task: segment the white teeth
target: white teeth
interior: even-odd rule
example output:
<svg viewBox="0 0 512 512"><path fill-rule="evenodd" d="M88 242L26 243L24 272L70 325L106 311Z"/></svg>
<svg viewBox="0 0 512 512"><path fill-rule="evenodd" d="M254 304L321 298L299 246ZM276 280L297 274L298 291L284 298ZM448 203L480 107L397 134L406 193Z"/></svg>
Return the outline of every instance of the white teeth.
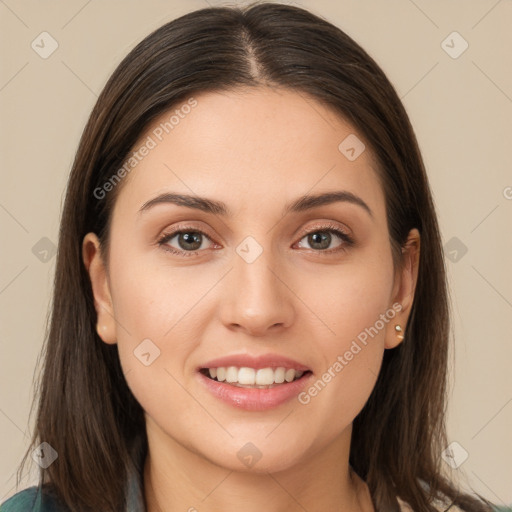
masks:
<svg viewBox="0 0 512 512"><path fill-rule="evenodd" d="M294 380L295 376L295 370L291 369L293 370L287 370L285 374L285 380L288 382L290 382Z"/></svg>
<svg viewBox="0 0 512 512"><path fill-rule="evenodd" d="M284 382L285 380L285 368L281 367L280 367L276 369L274 373L274 380L276 384L280 384Z"/></svg>
<svg viewBox="0 0 512 512"><path fill-rule="evenodd" d="M226 379L226 368L222 367L216 369L217 373L217 380L221 382L225 381Z"/></svg>
<svg viewBox="0 0 512 512"><path fill-rule="evenodd" d="M237 380L239 384L249 385L253 385L255 384L257 380L256 376L256 372L254 369L246 367L242 367L238 372L238 378Z"/></svg>
<svg viewBox="0 0 512 512"><path fill-rule="evenodd" d="M270 385L274 383L275 383L274 374L274 370L271 368L264 368L262 369L258 369L256 373L256 384L259 385ZM292 371L295 373L293 369Z"/></svg>
<svg viewBox="0 0 512 512"><path fill-rule="evenodd" d="M233 367L228 367L226 370L226 382L231 383L238 382L238 370L237 368L232 366Z"/></svg>
<svg viewBox="0 0 512 512"><path fill-rule="evenodd" d="M225 381L232 384L239 384L243 386L270 386L274 384L281 384L285 382L291 382L299 378L303 375L304 371L297 371L293 369L287 369L283 367L255 369L247 367L238 368L230 365L230 367L208 368L209 374L212 379L216 378L220 382Z"/></svg>

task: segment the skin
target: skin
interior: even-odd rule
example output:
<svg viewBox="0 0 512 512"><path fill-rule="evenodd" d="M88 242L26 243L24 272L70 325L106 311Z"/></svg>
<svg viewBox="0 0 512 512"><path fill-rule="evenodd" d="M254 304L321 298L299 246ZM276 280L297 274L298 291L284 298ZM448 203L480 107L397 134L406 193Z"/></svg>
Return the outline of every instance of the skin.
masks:
<svg viewBox="0 0 512 512"><path fill-rule="evenodd" d="M373 510L366 484L348 468L349 451L353 420L366 402L376 382L384 351L400 344L393 325L406 326L416 287L419 252L419 232L413 229L403 251L404 269L394 271L385 209L385 200L369 147L353 162L337 149L341 141L351 133L365 140L351 125L313 99L288 90L255 88L195 95L198 104L127 176L113 211L110 257L106 268L95 233L88 233L83 242L83 259L91 279L98 318L98 333L105 343L118 345L120 359L129 387L145 411L149 448L144 470L145 497L149 512L201 511L265 511ZM403 309L305 406L294 399L266 412L245 411L223 403L201 386L195 368L211 359L234 353L264 354L269 352L287 356L307 365L318 379L349 348L353 340L397 302ZM173 204L161 204L139 215L141 205L164 191L197 195L225 202L235 215L227 218ZM372 210L373 218L359 205L341 201L301 213L281 214L284 205L300 196L344 189L362 198ZM157 243L159 236L185 224L205 232L199 254L186 257L169 253ZM352 235L356 244L328 255L306 234L321 231L322 221L329 221ZM236 247L249 235L261 245L263 253L250 265L236 253ZM162 351L150 366L143 365L132 352L147 337ZM249 441L263 454L251 469L242 464L236 454ZM186 253L188 247L178 235L166 244ZM141 143L170 114L164 114L140 138ZM328 251L346 244L333 233Z"/></svg>

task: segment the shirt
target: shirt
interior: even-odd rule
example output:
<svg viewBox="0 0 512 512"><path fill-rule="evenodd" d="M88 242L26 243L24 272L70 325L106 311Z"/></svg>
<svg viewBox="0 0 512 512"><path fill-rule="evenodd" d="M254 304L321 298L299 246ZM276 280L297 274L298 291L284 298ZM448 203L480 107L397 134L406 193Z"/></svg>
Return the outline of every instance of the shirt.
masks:
<svg viewBox="0 0 512 512"><path fill-rule="evenodd" d="M33 486L17 493L0 505L0 512L70 512L68 507L62 505L54 495L48 490L44 490L39 486ZM143 495L143 484L140 475L142 474L143 458L140 457L133 465L128 468L128 474L125 485L125 493L127 506L124 512L146 512Z"/></svg>
<svg viewBox="0 0 512 512"><path fill-rule="evenodd" d="M0 505L0 512L70 512L68 508L60 503L49 491L43 491L40 486L33 486L19 492ZM132 473L127 481L126 492L127 503L126 512L145 512L145 508L142 491L138 476Z"/></svg>

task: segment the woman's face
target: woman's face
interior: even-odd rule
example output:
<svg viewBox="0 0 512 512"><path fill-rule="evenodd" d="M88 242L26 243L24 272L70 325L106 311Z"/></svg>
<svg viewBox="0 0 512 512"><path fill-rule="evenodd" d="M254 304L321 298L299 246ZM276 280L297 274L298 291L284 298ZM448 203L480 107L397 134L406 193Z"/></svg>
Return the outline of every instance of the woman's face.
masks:
<svg viewBox="0 0 512 512"><path fill-rule="evenodd" d="M106 275L97 248L97 238L90 233L84 241L84 259L91 275L98 316L98 332L106 343L116 343L127 383L146 413L148 436L160 443L190 451L218 465L235 470L276 471L295 466L339 441L348 446L352 421L365 404L375 384L385 348L394 348L399 342L394 326L399 323L405 329L416 281L416 264L394 274L384 197L370 152L361 135L327 108L312 99L291 91L258 88L196 95L157 119L132 150L137 151L112 214L109 271ZM303 369L301 380L260 390L215 382L199 370L210 367L236 367L227 371L227 379L281 381L283 370ZM166 200L165 194L188 196L181 200ZM304 196L324 199L299 201ZM249 355L247 360L228 359Z"/></svg>

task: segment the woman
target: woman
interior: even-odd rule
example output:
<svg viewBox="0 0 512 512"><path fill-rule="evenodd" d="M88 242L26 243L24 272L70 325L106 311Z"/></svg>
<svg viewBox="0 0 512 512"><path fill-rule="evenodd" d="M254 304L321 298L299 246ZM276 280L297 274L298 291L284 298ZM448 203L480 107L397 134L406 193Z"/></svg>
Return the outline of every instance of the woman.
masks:
<svg viewBox="0 0 512 512"><path fill-rule="evenodd" d="M40 450L41 486L22 491L2 506L2 510L198 511L263 510L425 511L444 510L489 511L494 507L483 498L463 493L443 473L441 454L447 445L444 418L449 322L445 272L438 225L424 166L409 119L390 82L370 56L341 30L301 8L263 3L243 8L206 8L168 23L143 40L116 69L99 98L83 134L69 180L60 233L53 306L36 426L31 447Z"/></svg>

